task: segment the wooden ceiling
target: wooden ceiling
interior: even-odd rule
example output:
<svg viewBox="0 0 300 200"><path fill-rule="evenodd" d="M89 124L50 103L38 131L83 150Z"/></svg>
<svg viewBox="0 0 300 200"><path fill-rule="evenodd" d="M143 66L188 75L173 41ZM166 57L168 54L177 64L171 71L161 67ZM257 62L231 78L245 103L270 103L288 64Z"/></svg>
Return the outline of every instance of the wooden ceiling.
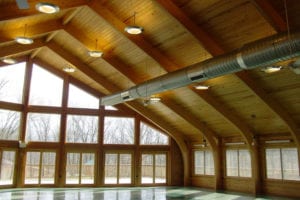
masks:
<svg viewBox="0 0 300 200"><path fill-rule="evenodd" d="M27 56L35 61L60 70L67 65L73 66L78 70L70 75L105 95L127 89L135 85L175 70L180 69L239 48L246 44L288 30L297 30L300 26L300 1L296 0L201 0L81 0L64 1L52 0L47 1L59 5L61 12L54 14L41 14L35 8L36 0L29 0L30 9L20 10L14 0L0 0L0 58L10 56L16 58ZM271 136L282 135L293 138L296 143L300 144L300 76L291 71L285 63L283 70L277 73L267 74L258 69L228 75L208 80L203 84L211 86L208 91L197 91L191 86L184 87L158 94L163 100L159 103L144 106L140 99L125 103L129 108L139 113L175 137L192 142L201 142L204 136L209 142L213 142L215 138L237 136L249 143L254 136ZM145 28L141 35L130 35L124 32L125 26L133 23L134 11L136 14L135 23ZM14 42L14 38L24 34L25 23L27 27L26 35L35 39L33 45L21 45ZM97 38L98 48L104 52L102 58L90 58L86 51L95 49Z"/></svg>

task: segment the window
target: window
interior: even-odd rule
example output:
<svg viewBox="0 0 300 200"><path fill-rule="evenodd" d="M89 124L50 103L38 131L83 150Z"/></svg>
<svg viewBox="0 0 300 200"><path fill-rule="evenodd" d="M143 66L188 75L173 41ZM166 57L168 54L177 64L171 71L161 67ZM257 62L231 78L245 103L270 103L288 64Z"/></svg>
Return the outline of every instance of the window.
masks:
<svg viewBox="0 0 300 200"><path fill-rule="evenodd" d="M63 80L42 68L36 65L33 65L32 78L30 87L29 104L32 105L54 106L61 106L62 100Z"/></svg>
<svg viewBox="0 0 300 200"><path fill-rule="evenodd" d="M26 130L26 141L32 141L53 142L57 142L59 141L60 129L60 115L56 114L52 114L34 113L28 113L28 116Z"/></svg>
<svg viewBox="0 0 300 200"><path fill-rule="evenodd" d="M119 110L113 106L105 106L105 110Z"/></svg>
<svg viewBox="0 0 300 200"><path fill-rule="evenodd" d="M35 151L37 152L31 151L33 152L27 152L26 156L25 177L25 184L54 184L55 180L55 173L56 153L54 152L41 152Z"/></svg>
<svg viewBox="0 0 300 200"><path fill-rule="evenodd" d="M141 183L144 184L157 184L166 183L166 179L167 161L167 155L164 153L144 153L146 154L142 154L142 158L141 164L142 162L141 171Z"/></svg>
<svg viewBox="0 0 300 200"><path fill-rule="evenodd" d="M212 152L207 150L198 150L194 151L194 171L195 175L214 175L214 162Z"/></svg>
<svg viewBox="0 0 300 200"><path fill-rule="evenodd" d="M22 103L23 89L24 82L25 68L25 63L23 62L21 63L20 63L3 67L0 67L0 101L3 101L15 103Z"/></svg>
<svg viewBox="0 0 300 200"><path fill-rule="evenodd" d="M67 118L67 126L66 137L66 141L72 143L97 143L98 139L98 117L96 116L76 115L68 115Z"/></svg>
<svg viewBox="0 0 300 200"><path fill-rule="evenodd" d="M99 109L99 99L82 90L75 86L71 84L70 83L69 88L68 107L79 108L84 108Z"/></svg>
<svg viewBox="0 0 300 200"><path fill-rule="evenodd" d="M20 119L20 113L15 111L11 111L0 109L0 139L3 140L18 140L19 138Z"/></svg>
<svg viewBox="0 0 300 200"><path fill-rule="evenodd" d="M140 127L141 132L140 139L140 144L143 145L168 145L169 143L169 138L168 136L153 128L144 123L141 122Z"/></svg>
<svg viewBox="0 0 300 200"><path fill-rule="evenodd" d="M0 171L0 185L12 185L13 183L14 176L15 162L16 159L15 158L16 154L15 151L5 150L1 151L0 152Z"/></svg>
<svg viewBox="0 0 300 200"><path fill-rule="evenodd" d="M106 153L105 156L105 174L104 183L107 184L130 184L131 182L131 177L132 171L131 173L132 167L132 154L128 153Z"/></svg>
<svg viewBox="0 0 300 200"><path fill-rule="evenodd" d="M66 184L94 184L95 155L94 153L67 153L66 175Z"/></svg>
<svg viewBox="0 0 300 200"><path fill-rule="evenodd" d="M226 150L226 170L227 176L249 177L253 176L252 175L251 168L251 159L250 154L248 150L242 150L238 149L240 150Z"/></svg>
<svg viewBox="0 0 300 200"><path fill-rule="evenodd" d="M300 180L299 167L298 156L298 152L296 148L269 148L271 149L266 149L266 158L267 178L272 179L297 180Z"/></svg>
<svg viewBox="0 0 300 200"><path fill-rule="evenodd" d="M104 124L104 144L134 144L134 119L132 118L118 117L105 117Z"/></svg>

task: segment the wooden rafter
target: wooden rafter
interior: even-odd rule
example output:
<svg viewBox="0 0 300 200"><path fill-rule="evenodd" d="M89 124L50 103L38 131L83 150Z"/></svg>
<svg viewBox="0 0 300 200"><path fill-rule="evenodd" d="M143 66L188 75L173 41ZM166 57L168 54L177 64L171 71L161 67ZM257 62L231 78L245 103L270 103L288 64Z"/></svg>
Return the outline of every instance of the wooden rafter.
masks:
<svg viewBox="0 0 300 200"><path fill-rule="evenodd" d="M283 32L287 30L287 26L286 22L281 16L270 3L268 0L252 0L253 3L261 14L270 24L273 28L279 32Z"/></svg>

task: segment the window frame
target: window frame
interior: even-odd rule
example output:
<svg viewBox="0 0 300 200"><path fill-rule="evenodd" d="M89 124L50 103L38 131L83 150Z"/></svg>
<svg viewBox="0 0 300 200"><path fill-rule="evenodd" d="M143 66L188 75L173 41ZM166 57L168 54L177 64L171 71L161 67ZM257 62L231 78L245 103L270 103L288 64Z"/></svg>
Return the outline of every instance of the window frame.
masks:
<svg viewBox="0 0 300 200"><path fill-rule="evenodd" d="M226 148L224 152L225 156L224 163L224 173L226 178L236 178L249 179L253 178L252 165L252 160L251 151L249 149L245 148ZM233 151L237 151L237 176L229 175L228 176L227 169L227 152L228 150ZM250 164L250 176L240 176L241 172L240 163L240 151L245 151L245 150L249 152Z"/></svg>
<svg viewBox="0 0 300 200"><path fill-rule="evenodd" d="M210 177L215 176L215 166L213 151L211 149L199 148L197 149L193 149L192 152L192 163L193 173L192 171L193 176L208 176ZM204 173L202 174L197 174L196 172L196 168L195 164L196 164L195 160L196 158L195 153L198 151L203 152L204 168ZM210 152L212 156L213 164L213 168L214 168L213 172L214 174L206 174L206 167L207 169L206 162L206 157L207 153L205 152Z"/></svg>

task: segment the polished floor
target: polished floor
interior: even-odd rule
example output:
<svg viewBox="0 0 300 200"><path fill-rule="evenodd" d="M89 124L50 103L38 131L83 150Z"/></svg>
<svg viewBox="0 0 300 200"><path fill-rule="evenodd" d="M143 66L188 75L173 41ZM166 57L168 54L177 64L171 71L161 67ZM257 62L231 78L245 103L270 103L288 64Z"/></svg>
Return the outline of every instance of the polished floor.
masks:
<svg viewBox="0 0 300 200"><path fill-rule="evenodd" d="M260 199L262 200L267 199L288 200L289 198L270 197L256 198L250 195L230 193L231 194L221 193L217 193L207 190L196 188L170 187L127 187L125 188L35 188L13 189L4 189L0 190L0 200L104 200L102 199L109 200L179 200L183 199L200 200L211 200L215 199L222 200L245 200Z"/></svg>

